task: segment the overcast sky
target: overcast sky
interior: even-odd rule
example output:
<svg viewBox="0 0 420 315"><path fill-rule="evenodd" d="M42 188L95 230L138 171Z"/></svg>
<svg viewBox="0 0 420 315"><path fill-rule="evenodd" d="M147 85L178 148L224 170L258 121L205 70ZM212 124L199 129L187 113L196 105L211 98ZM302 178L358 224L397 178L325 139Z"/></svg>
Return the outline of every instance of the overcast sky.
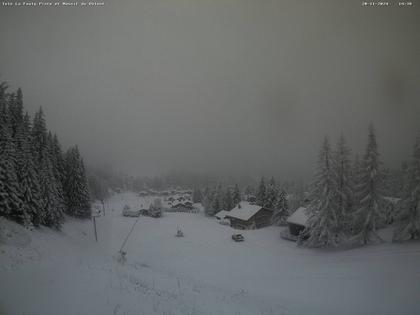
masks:
<svg viewBox="0 0 420 315"><path fill-rule="evenodd" d="M107 164L135 175L151 175L173 170L283 175L289 177L312 175L322 137L329 135L332 142L343 132L353 150L362 154L366 143L368 125L371 120L376 126L380 151L387 166L397 165L409 156L416 136L420 130L420 5L414 0L414 7L362 7L361 1L199 0L106 1L105 6L93 8L67 7L40 8L0 7L0 80L7 80L13 88L23 87L25 107L32 113L42 104L50 130L58 134L64 146L78 144L89 166Z"/></svg>

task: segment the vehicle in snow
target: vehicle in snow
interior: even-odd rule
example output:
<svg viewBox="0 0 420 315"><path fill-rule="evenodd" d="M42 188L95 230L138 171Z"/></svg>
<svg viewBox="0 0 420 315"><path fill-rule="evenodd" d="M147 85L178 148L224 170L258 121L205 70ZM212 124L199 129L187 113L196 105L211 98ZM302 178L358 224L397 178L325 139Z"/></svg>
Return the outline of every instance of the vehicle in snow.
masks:
<svg viewBox="0 0 420 315"><path fill-rule="evenodd" d="M141 210L132 210L128 207L127 209L125 206L122 212L122 215L128 217L139 217L141 213Z"/></svg>
<svg viewBox="0 0 420 315"><path fill-rule="evenodd" d="M233 234L232 236L232 240L234 240L236 242L240 242L244 241L244 236L243 238L242 234Z"/></svg>
<svg viewBox="0 0 420 315"><path fill-rule="evenodd" d="M153 210L149 210L149 216L153 218L158 218L162 217L162 211L159 209L154 209L156 210L151 211Z"/></svg>

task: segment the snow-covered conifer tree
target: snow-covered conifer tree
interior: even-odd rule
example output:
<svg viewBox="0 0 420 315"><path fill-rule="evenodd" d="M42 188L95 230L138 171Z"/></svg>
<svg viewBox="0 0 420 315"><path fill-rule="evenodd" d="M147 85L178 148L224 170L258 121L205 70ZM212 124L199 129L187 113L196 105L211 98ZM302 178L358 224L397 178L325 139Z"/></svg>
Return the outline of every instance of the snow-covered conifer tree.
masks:
<svg viewBox="0 0 420 315"><path fill-rule="evenodd" d="M239 204L241 200L241 196L238 184L235 184L234 191L233 189L233 194L232 199L233 197L233 203L234 207L238 204Z"/></svg>
<svg viewBox="0 0 420 315"><path fill-rule="evenodd" d="M384 222L384 201L379 188L381 177L381 164L379 157L375 131L373 125L369 126L368 142L365 155L361 165L359 184L356 190L356 196L358 208L353 214L355 223L353 228L355 235L352 239L352 242L356 244L367 244L371 242L376 242L381 241L381 238L377 235L376 230L380 222Z"/></svg>
<svg viewBox="0 0 420 315"><path fill-rule="evenodd" d="M305 205L307 197L304 195L306 194L305 187L304 183L302 179L301 179L296 182L294 182L290 185L290 189L291 193L288 200L290 210L291 209L296 209L300 207Z"/></svg>
<svg viewBox="0 0 420 315"><path fill-rule="evenodd" d="M42 216L41 201L40 189L38 173L34 165L31 149L30 120L28 113L26 113L22 122L17 129L15 137L18 148L17 163L17 175L22 196L23 204L18 216L24 225L30 225L32 222L36 227L43 222Z"/></svg>
<svg viewBox="0 0 420 315"><path fill-rule="evenodd" d="M302 243L308 247L319 247L336 246L340 241L340 233L338 219L338 206L336 201L337 189L336 177L334 173L331 150L328 139L325 138L320 151L318 165L318 170L311 192L311 202L308 208L310 215L308 223L308 227L305 232L310 237Z"/></svg>
<svg viewBox="0 0 420 315"><path fill-rule="evenodd" d="M60 145L59 146L58 140L56 136L52 136L51 132L49 132L47 137L47 141L48 155L51 165L55 189L54 191L57 210L61 213L65 213L65 195L62 180L64 179L63 175L64 171L64 162Z"/></svg>
<svg viewBox="0 0 420 315"><path fill-rule="evenodd" d="M56 134L54 134L53 138L52 136L51 146L50 151L51 149L52 160L54 169L54 173L58 181L60 182L61 186L63 186L65 178L65 167L63 151L62 150L61 145Z"/></svg>
<svg viewBox="0 0 420 315"><path fill-rule="evenodd" d="M278 193L278 189L276 185L274 177L272 177L266 189L265 201L264 202L263 206L270 209L273 209L275 206Z"/></svg>
<svg viewBox="0 0 420 315"><path fill-rule="evenodd" d="M342 134L339 139L333 156L334 158L333 169L334 167L334 172L333 172L336 177L335 181L337 185L337 217L340 228L346 231L350 231L351 227L351 221L350 212L352 207L353 201L353 193L351 177L351 171L352 171L349 157L350 151L347 146L345 139Z"/></svg>
<svg viewBox="0 0 420 315"><path fill-rule="evenodd" d="M213 212L214 213L210 213L210 215L213 215L219 211L222 210L223 205L223 201L224 197L221 183L217 184L216 188L213 193L212 198L211 207L210 207Z"/></svg>
<svg viewBox="0 0 420 315"><path fill-rule="evenodd" d="M32 152L35 160L36 166L39 170L41 168L41 164L43 157L47 155L47 149L48 151L47 142L47 130L44 115L42 108L41 107L34 117L31 133L32 139Z"/></svg>
<svg viewBox="0 0 420 315"><path fill-rule="evenodd" d="M4 215L13 217L17 216L22 206L22 196L19 185L16 172L16 148L11 136L10 118L10 114L7 107L7 92L6 94L7 85L3 83L0 86L0 215Z"/></svg>
<svg viewBox="0 0 420 315"><path fill-rule="evenodd" d="M83 218L89 218L91 214L90 196L88 187L86 174L83 161L80 156L77 146L72 148L67 151L65 161L66 172L65 191L67 210L70 215Z"/></svg>
<svg viewBox="0 0 420 315"><path fill-rule="evenodd" d="M64 206L62 200L59 195L57 184L57 182L54 176L53 167L48 155L46 155L41 162L40 176L41 194L42 198L43 218L43 222L46 226L53 227L59 229L64 221Z"/></svg>
<svg viewBox="0 0 420 315"><path fill-rule="evenodd" d="M24 113L23 110L23 94L21 89L19 88L16 93L11 93L9 97L9 109L10 119L11 137L14 138L16 137L16 134L19 127L23 122Z"/></svg>
<svg viewBox="0 0 420 315"><path fill-rule="evenodd" d="M224 194L223 206L223 210L229 211L234 208L235 205L234 205L233 201L232 192L230 187L227 187Z"/></svg>
<svg viewBox="0 0 420 315"><path fill-rule="evenodd" d="M264 206L266 199L266 187L264 179L264 177L262 177L259 184L256 196L256 204L262 206Z"/></svg>
<svg viewBox="0 0 420 315"><path fill-rule="evenodd" d="M214 193L209 187L206 187L203 194L202 203L204 210L205 215L210 216L214 215L215 212L212 206L213 201Z"/></svg>
<svg viewBox="0 0 420 315"><path fill-rule="evenodd" d="M274 212L272 218L272 223L279 226L283 226L286 225L286 221L288 216L290 215L289 210L287 198L287 194L284 189L280 189L277 196L275 205L274 206Z"/></svg>
<svg viewBox="0 0 420 315"><path fill-rule="evenodd" d="M413 158L409 166L404 187L403 197L399 207L400 210L397 216L398 225L394 232L393 239L395 241L403 241L413 239L420 239L420 135L417 139L414 149Z"/></svg>

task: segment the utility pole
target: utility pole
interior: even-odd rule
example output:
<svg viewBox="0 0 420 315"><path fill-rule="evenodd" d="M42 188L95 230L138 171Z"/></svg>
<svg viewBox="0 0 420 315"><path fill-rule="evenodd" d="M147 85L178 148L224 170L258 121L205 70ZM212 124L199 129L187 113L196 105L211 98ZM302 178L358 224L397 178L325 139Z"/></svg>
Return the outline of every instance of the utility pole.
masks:
<svg viewBox="0 0 420 315"><path fill-rule="evenodd" d="M96 213L92 213L92 216L91 216L93 224L95 237L95 241L98 242L97 232L96 221L96 217L99 217L101 215L101 211L99 210L100 211Z"/></svg>
<svg viewBox="0 0 420 315"><path fill-rule="evenodd" d="M96 243L98 241L97 239L97 235L96 222L96 218L97 217L93 216L93 223L94 227L95 239Z"/></svg>

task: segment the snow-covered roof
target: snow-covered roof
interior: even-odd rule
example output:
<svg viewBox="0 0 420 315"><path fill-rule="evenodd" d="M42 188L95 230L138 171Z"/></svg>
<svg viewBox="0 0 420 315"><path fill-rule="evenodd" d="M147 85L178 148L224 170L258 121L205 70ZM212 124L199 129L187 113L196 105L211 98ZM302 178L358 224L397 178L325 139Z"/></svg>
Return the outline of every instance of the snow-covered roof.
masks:
<svg viewBox="0 0 420 315"><path fill-rule="evenodd" d="M230 214L230 212L223 210L219 211L219 212L215 214L215 217L222 219L224 219L226 215Z"/></svg>
<svg viewBox="0 0 420 315"><path fill-rule="evenodd" d="M248 220L259 211L263 208L262 207L257 205L252 205L246 202L241 202L240 204L240 208L237 206L229 212L227 216L230 217L235 218L246 221Z"/></svg>
<svg viewBox="0 0 420 315"><path fill-rule="evenodd" d="M307 208L303 207L300 207L290 216L289 217L287 220L288 223L296 224L306 226L307 221L309 218L308 214L306 212Z"/></svg>

